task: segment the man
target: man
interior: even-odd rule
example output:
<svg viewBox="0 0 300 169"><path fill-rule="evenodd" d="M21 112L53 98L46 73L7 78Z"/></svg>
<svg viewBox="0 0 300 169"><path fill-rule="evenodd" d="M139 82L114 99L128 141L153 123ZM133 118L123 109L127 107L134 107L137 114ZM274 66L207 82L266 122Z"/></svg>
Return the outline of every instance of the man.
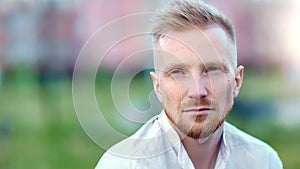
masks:
<svg viewBox="0 0 300 169"><path fill-rule="evenodd" d="M114 146L105 153L97 165L96 169L105 168L109 169L116 168L166 168L175 169L180 168L195 169L244 169L278 169L282 168L282 163L277 154L269 145L239 130L225 121L232 108L234 100L238 95L243 81L243 66L237 66L237 57L235 36L231 22L214 8L202 1L180 0L173 2L168 9L159 14L153 28L155 72L150 73L155 91L164 109L161 114L152 118L138 130L135 134Z"/></svg>

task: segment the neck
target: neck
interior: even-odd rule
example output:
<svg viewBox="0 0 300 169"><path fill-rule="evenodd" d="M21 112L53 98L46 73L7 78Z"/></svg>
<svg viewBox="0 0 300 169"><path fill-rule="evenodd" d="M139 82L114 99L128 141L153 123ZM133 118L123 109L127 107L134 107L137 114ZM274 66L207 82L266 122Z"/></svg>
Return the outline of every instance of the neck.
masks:
<svg viewBox="0 0 300 169"><path fill-rule="evenodd" d="M199 168L203 169L204 168L209 169L214 168L216 161L220 145L220 142L223 130L223 125L207 138L197 140L190 137L186 137L182 139L182 142L188 154L196 169Z"/></svg>

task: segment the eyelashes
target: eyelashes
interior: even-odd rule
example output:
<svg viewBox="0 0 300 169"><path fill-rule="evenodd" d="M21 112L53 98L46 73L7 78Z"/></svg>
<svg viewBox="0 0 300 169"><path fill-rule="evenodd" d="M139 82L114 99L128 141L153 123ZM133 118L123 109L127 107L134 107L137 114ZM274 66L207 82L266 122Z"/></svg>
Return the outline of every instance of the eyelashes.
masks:
<svg viewBox="0 0 300 169"><path fill-rule="evenodd" d="M207 73L220 71L224 70L220 67L214 66L210 66L206 68L204 72Z"/></svg>
<svg viewBox="0 0 300 169"><path fill-rule="evenodd" d="M180 74L184 74L184 71L181 69L173 69L175 70L171 70L169 74L173 75Z"/></svg>

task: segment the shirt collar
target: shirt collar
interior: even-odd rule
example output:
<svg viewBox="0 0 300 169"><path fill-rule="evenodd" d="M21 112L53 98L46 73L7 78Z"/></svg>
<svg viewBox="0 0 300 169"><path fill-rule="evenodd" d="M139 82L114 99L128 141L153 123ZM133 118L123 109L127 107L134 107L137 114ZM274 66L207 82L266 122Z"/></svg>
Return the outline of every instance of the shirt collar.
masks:
<svg viewBox="0 0 300 169"><path fill-rule="evenodd" d="M226 165L226 161L228 160L230 154L230 150L227 143L227 139L226 135L227 131L227 122L224 122L223 128L223 132L221 138L221 143L217 159L216 163L215 168L222 169L224 169Z"/></svg>
<svg viewBox="0 0 300 169"><path fill-rule="evenodd" d="M161 126L159 127L163 130L163 134L164 132L171 143L173 147L175 147L181 143L181 141L176 131L171 125L166 114L165 114L164 110L163 110L160 115L160 118L158 120L158 124Z"/></svg>
<svg viewBox="0 0 300 169"><path fill-rule="evenodd" d="M167 116L163 110L161 114L160 113L159 123L161 127L161 128L166 134L168 138L168 140L172 146L172 150L175 154L178 160L177 161L181 168L189 168L193 169L194 167L184 147L178 134L174 128L172 126L169 121Z"/></svg>

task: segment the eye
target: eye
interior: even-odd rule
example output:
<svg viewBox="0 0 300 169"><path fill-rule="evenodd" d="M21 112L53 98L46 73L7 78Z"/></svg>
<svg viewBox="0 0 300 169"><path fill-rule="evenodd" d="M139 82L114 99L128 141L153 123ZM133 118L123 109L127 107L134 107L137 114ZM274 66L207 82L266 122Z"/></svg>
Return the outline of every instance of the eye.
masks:
<svg viewBox="0 0 300 169"><path fill-rule="evenodd" d="M171 71L170 70L170 74L183 74L183 71L180 69L175 69Z"/></svg>
<svg viewBox="0 0 300 169"><path fill-rule="evenodd" d="M220 70L220 68L215 66L209 66L211 67L207 67L205 70L206 74L207 73Z"/></svg>
<svg viewBox="0 0 300 169"><path fill-rule="evenodd" d="M174 69L169 69L171 70L167 71L169 76L178 77L182 77L186 75L186 71L184 69L180 68L172 68Z"/></svg>

